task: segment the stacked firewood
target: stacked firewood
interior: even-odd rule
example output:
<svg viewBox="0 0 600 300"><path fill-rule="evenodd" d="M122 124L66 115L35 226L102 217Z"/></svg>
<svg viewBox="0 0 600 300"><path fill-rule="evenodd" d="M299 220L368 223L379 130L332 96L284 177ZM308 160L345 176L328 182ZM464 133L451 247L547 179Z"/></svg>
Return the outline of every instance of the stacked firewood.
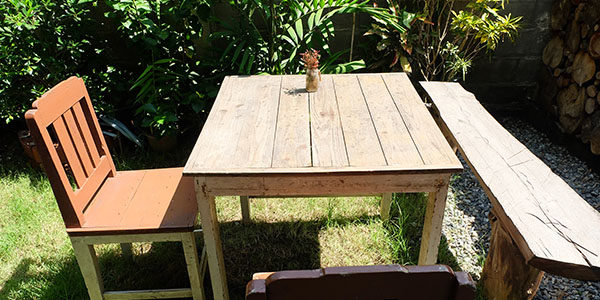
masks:
<svg viewBox="0 0 600 300"><path fill-rule="evenodd" d="M542 55L543 63L548 66L541 82L542 94L545 99L545 107L552 115L558 119L560 126L566 134L574 134L579 137L585 142L589 142L593 153L600 154L600 0L557 0L551 12L550 21L553 36L545 48Z"/></svg>

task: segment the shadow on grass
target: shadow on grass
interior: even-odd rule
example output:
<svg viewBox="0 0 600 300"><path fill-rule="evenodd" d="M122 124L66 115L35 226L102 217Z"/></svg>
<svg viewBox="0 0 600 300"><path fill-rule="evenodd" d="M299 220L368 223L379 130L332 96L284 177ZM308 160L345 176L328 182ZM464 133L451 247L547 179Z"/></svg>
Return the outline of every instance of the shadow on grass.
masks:
<svg viewBox="0 0 600 300"><path fill-rule="evenodd" d="M120 290L168 288L184 288L190 286L182 248L180 243L166 243L134 243L134 254L133 259L121 256L121 252L117 247L103 248L99 253L99 262L105 290ZM15 269L0 291L0 299L46 299L50 300L63 299L89 299L84 281L73 254L64 259L44 258L39 262L24 258ZM209 288L208 277L204 283ZM202 241L198 238L197 243L201 245ZM39 271L40 267L44 271Z"/></svg>
<svg viewBox="0 0 600 300"><path fill-rule="evenodd" d="M220 228L226 269L228 281L229 295L232 300L244 299L246 283L251 280L253 272L268 272L286 270L314 269L321 268L319 236L320 230L330 224L336 224L336 226L343 226L353 224L369 224L373 219L379 216L364 216L331 219L326 217L318 220L310 221L297 221L268 223L264 222L257 222L247 225L243 225L238 221L221 223Z"/></svg>

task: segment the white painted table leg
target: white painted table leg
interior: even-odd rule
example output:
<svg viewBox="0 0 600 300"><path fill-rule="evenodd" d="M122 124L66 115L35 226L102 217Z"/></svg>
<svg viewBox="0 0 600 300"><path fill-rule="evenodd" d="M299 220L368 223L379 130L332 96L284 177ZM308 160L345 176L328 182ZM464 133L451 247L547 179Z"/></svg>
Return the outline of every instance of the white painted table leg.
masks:
<svg viewBox="0 0 600 300"><path fill-rule="evenodd" d="M437 263L438 249L440 241L442 225L448 187L448 179L434 192L430 192L428 198L424 223L421 246L418 263L420 265L431 265Z"/></svg>
<svg viewBox="0 0 600 300"><path fill-rule="evenodd" d="M384 193L381 198L380 209L380 216L382 220L388 220L390 215L391 202L392 198L392 193Z"/></svg>
<svg viewBox="0 0 600 300"><path fill-rule="evenodd" d="M202 284L203 278L200 262L198 256L194 232L187 232L182 234L182 244L188 272L189 279L193 297L194 300L205 300L204 292Z"/></svg>
<svg viewBox="0 0 600 300"><path fill-rule="evenodd" d="M210 269L211 283L215 300L229 300L226 275L224 263L217 216L216 212L215 197L210 195L206 191L206 187L202 178L195 178L196 195L198 204L198 209L200 213L206 251L207 251L208 263Z"/></svg>
<svg viewBox="0 0 600 300"><path fill-rule="evenodd" d="M240 196L240 200L242 217L242 223L244 224L248 224L251 222L250 215L250 200L248 196Z"/></svg>
<svg viewBox="0 0 600 300"><path fill-rule="evenodd" d="M99 268L97 257L93 246L80 241L76 238L71 238L72 243L75 255L81 271L91 300L102 300L103 298L104 287Z"/></svg>

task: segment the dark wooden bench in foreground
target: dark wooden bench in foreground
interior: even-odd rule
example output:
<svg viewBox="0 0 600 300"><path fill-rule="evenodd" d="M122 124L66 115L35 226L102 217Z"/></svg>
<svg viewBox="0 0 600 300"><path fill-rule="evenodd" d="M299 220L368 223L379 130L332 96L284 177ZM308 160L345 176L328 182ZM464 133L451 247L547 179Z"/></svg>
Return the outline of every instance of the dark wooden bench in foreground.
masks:
<svg viewBox="0 0 600 300"><path fill-rule="evenodd" d="M533 298L544 272L570 278L592 281L600 281L600 214L547 166L507 131L485 110L474 96L462 88L458 83L421 82L433 102L433 112L442 130L454 147L459 149L481 184L492 204L490 219L492 223L492 232L490 248L482 276L486 293L496 299L520 299Z"/></svg>
<svg viewBox="0 0 600 300"><path fill-rule="evenodd" d="M246 300L301 300L312 299L345 300L351 299L360 300L424 299L431 300L475 300L475 286L473 281L467 273L461 272L454 272L448 267L444 265L414 266L382 265L374 266L334 267L312 270L283 271L271 273L254 273L253 280L248 283L246 290Z"/></svg>

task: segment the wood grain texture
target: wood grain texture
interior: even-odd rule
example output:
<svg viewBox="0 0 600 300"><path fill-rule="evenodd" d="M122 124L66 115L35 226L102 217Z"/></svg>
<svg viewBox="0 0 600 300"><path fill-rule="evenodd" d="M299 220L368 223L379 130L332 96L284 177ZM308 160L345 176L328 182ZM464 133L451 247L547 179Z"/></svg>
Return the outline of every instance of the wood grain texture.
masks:
<svg viewBox="0 0 600 300"><path fill-rule="evenodd" d="M97 148L93 138L92 131L89 126L83 110L81 103L76 103L72 108L75 120L83 138L84 143L92 160L93 167L97 167L98 163L100 159L100 155Z"/></svg>
<svg viewBox="0 0 600 300"><path fill-rule="evenodd" d="M202 279L194 238L194 227L197 211L193 178L182 178L182 168L146 170L117 173L105 142L83 81L75 76L62 82L39 98L25 116L28 125L37 145L69 235L91 299L121 299L162 298L178 296L192 296L196 300L203 300ZM105 293L93 244L121 243L124 253L131 252L130 243L140 241L178 241L183 243L192 291L170 290L123 291ZM77 186L74 191L71 185L61 157L65 156Z"/></svg>
<svg viewBox="0 0 600 300"><path fill-rule="evenodd" d="M97 256L93 245L85 243L75 238L71 238L72 244L77 261L85 282L88 292L88 294L91 300L103 300L104 286L99 267Z"/></svg>
<svg viewBox="0 0 600 300"><path fill-rule="evenodd" d="M243 117L239 120L242 125L237 138L237 145L232 144L222 145L231 147L234 151L232 157L223 157L224 161L221 164L229 164L230 167L247 167L251 168L262 167L271 167L273 155L275 132L277 124L277 114L282 80L281 76L253 76L244 81L252 87L253 93L247 90L237 89L238 93L242 93L246 108Z"/></svg>
<svg viewBox="0 0 600 300"><path fill-rule="evenodd" d="M78 157L81 165L86 176L88 176L92 173L94 169L89 152L85 144L83 139L83 135L79 126L74 117L74 113L72 109L70 109L63 114L63 118L65 122L67 130L75 148Z"/></svg>
<svg viewBox="0 0 600 300"><path fill-rule="evenodd" d="M400 114L397 109L392 97L388 91L386 85L381 75L373 75L362 75L358 76L360 86L363 93L372 117L380 143L385 155L387 164L392 166L397 165L418 165L424 163L408 131Z"/></svg>
<svg viewBox="0 0 600 300"><path fill-rule="evenodd" d="M313 196L368 195L397 192L434 192L427 214L432 219L427 222L423 238L426 249L419 262L430 264L436 260L447 185L451 174L463 168L404 74L348 75L323 75L318 92L306 94L302 76L237 76L225 78L212 110L183 171L185 176L194 177L198 204L203 227L213 289L216 299L228 299L227 284L214 197L224 195L242 195L245 203L246 196ZM389 193L384 199L382 209L384 217L389 213ZM267 156L273 159L266 166Z"/></svg>
<svg viewBox="0 0 600 300"><path fill-rule="evenodd" d="M190 231L195 223L197 206L192 178L182 178L182 168L162 169L117 172L117 176L108 179L100 190L84 213L85 223L76 233L72 230L72 234L118 234L169 231Z"/></svg>
<svg viewBox="0 0 600 300"><path fill-rule="evenodd" d="M350 166L386 166L387 164L381 145L368 108L365 101L357 76L332 76L336 95L337 104L339 109L342 128Z"/></svg>
<svg viewBox="0 0 600 300"><path fill-rule="evenodd" d="M304 74L303 75L287 76L282 77L278 112L273 153L272 167L308 167L312 165L310 147L311 149L309 114L309 105L308 94L299 88L304 84L305 78Z"/></svg>
<svg viewBox="0 0 600 300"><path fill-rule="evenodd" d="M205 192L215 196L236 195L263 196L338 196L361 195L371 195L396 192L433 192L450 177L451 173L431 174L382 174L376 175L363 173L347 175L333 174L326 175L262 176L214 176L200 177L205 184Z"/></svg>
<svg viewBox="0 0 600 300"><path fill-rule="evenodd" d="M184 252L187 269L189 277L190 283L193 299L200 300L205 300L203 285L204 278L203 275L202 266L198 257L198 252L197 250L194 232L186 232L181 234L182 241L182 245ZM185 297L190 297L188 296L182 296Z"/></svg>
<svg viewBox="0 0 600 300"><path fill-rule="evenodd" d="M380 208L380 216L382 220L389 220L390 215L390 211L393 193L385 193L381 195Z"/></svg>
<svg viewBox="0 0 600 300"><path fill-rule="evenodd" d="M64 118L61 117L53 123L54 131L56 134L58 141L58 143L68 161L69 168L74 178L78 188L82 187L85 182L87 178L86 174L84 172L82 164L80 159L76 151L74 143L68 131L66 122Z"/></svg>
<svg viewBox="0 0 600 300"><path fill-rule="evenodd" d="M421 265L429 265L437 263L438 255L438 250L441 237L441 232L448 188L449 178L444 181L440 182L437 186L435 191L429 192L426 209L424 221L423 231L418 263Z"/></svg>
<svg viewBox="0 0 600 300"><path fill-rule="evenodd" d="M242 223L247 225L251 223L251 213L250 198L247 196L240 196L240 202L242 218Z"/></svg>
<svg viewBox="0 0 600 300"><path fill-rule="evenodd" d="M349 166L348 159L340 118L333 82L333 77L324 75L319 88L316 93L309 93L310 103L310 123L312 150L312 166L317 167L332 167Z"/></svg>
<svg viewBox="0 0 600 300"><path fill-rule="evenodd" d="M366 169L387 171L437 169L448 166L458 172L463 169L405 74L362 74L324 75L316 93L305 93L303 75L265 76L234 76L226 77L212 109L184 170L185 175L232 174L257 174L266 173L355 172Z"/></svg>
<svg viewBox="0 0 600 300"><path fill-rule="evenodd" d="M501 126L492 116L488 114L471 93L466 92L458 83L421 83L432 98L444 125L449 129L467 161L471 166L492 202L499 219L519 248L527 263L541 270L566 277L587 280L600 280L600 214L532 153Z"/></svg>
<svg viewBox="0 0 600 300"><path fill-rule="evenodd" d="M220 239L219 226L216 211L215 197L207 192L207 185L203 178L195 178L194 181L196 193L196 197L198 204L198 208L202 222L202 226L204 237L204 241L208 262L214 299L219 300L225 300L229 299L226 274L222 250L222 244Z"/></svg>
<svg viewBox="0 0 600 300"><path fill-rule="evenodd" d="M538 269L528 265L517 246L492 211L490 214L490 221L492 228L489 248L482 274L482 281L485 294L489 300L501 299L525 299L530 300L534 298L543 277L544 273Z"/></svg>
<svg viewBox="0 0 600 300"><path fill-rule="evenodd" d="M114 165L107 148L82 79L72 77L57 85L33 103L32 108L24 115L31 133L38 147L43 164L50 181L62 215L67 227L80 227L84 222L82 211L106 177L114 175ZM63 163L62 157L66 158L77 187L74 191ZM91 138L93 145L86 145L81 143L87 142ZM59 144L58 149L54 147L55 142Z"/></svg>
<svg viewBox="0 0 600 300"><path fill-rule="evenodd" d="M166 232L144 234L98 235L70 236L77 260L80 267L91 299L157 299L172 298L191 297L195 300L205 300L204 291L201 282L203 282L205 265L203 260L199 261L196 248L194 231L168 233ZM131 290L115 291L104 291L104 289L97 257L94 248L94 244L124 243L141 242L166 242L164 241L177 242L181 242L184 249L184 253L190 281L191 288L169 289Z"/></svg>
<svg viewBox="0 0 600 300"><path fill-rule="evenodd" d="M452 151L444 137L437 126L408 78L405 74L383 74L382 76L390 92L410 134L414 143L426 165L445 164L460 164L457 158Z"/></svg>

